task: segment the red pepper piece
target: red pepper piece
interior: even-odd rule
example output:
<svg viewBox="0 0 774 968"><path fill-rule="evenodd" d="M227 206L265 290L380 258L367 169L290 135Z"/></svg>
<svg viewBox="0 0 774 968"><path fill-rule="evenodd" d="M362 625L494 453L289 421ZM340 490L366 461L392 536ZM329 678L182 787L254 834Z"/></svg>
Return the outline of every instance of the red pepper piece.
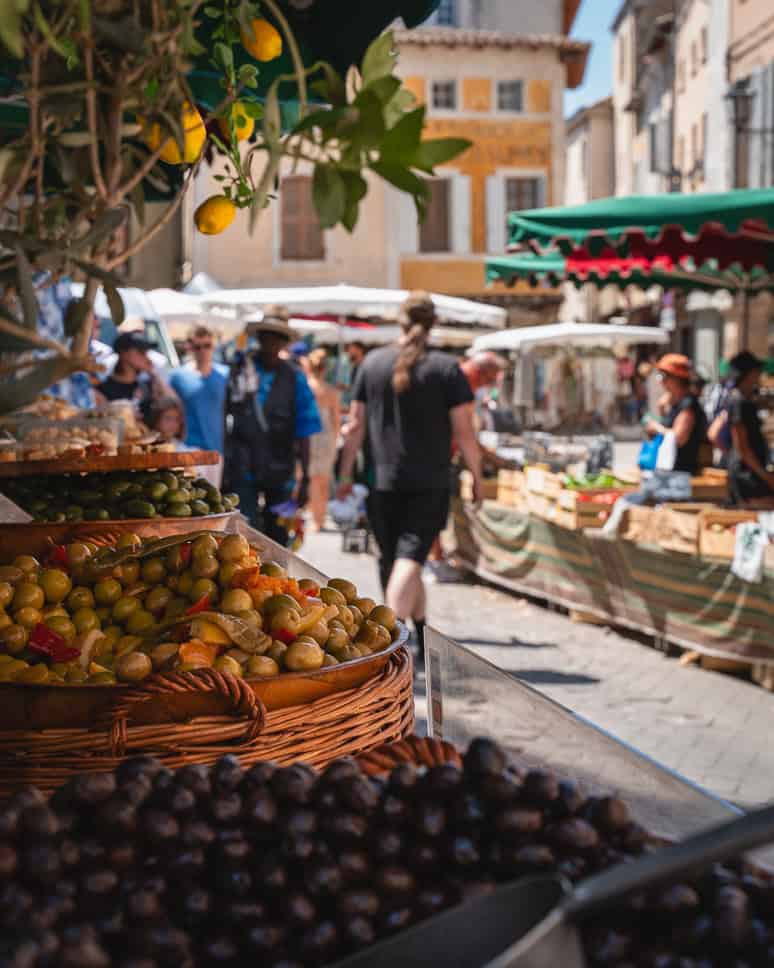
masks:
<svg viewBox="0 0 774 968"><path fill-rule="evenodd" d="M192 554L192 545L189 543L185 543L180 546L181 560L183 568L187 568L191 560Z"/></svg>
<svg viewBox="0 0 774 968"><path fill-rule="evenodd" d="M48 557L48 564L54 567L58 567L66 570L69 566L68 556L66 546L62 545L55 545L51 550Z"/></svg>
<svg viewBox="0 0 774 968"><path fill-rule="evenodd" d="M63 637L48 627L39 623L34 627L27 644L27 648L31 651L49 658L54 662L67 662L79 657L80 652L77 648L69 647Z"/></svg>
<svg viewBox="0 0 774 968"><path fill-rule="evenodd" d="M188 616L197 614L210 609L210 595L205 594L187 610L184 614Z"/></svg>
<svg viewBox="0 0 774 968"><path fill-rule="evenodd" d="M296 635L292 631L288 630L280 630L274 633L274 637L285 644L289 645L296 639Z"/></svg>

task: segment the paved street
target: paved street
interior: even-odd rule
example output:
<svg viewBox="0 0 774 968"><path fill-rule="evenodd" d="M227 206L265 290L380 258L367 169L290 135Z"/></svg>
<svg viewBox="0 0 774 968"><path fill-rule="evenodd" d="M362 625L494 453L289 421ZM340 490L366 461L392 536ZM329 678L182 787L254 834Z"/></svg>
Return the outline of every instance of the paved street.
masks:
<svg viewBox="0 0 774 968"><path fill-rule="evenodd" d="M774 696L749 681L695 667L684 667L648 646L609 629L574 623L567 617L519 597L477 584L430 585L429 620L437 628L566 706L720 796L747 807L774 798L774 747L770 737L774 716ZM339 533L324 533L310 536L300 554L326 574L354 578L363 594L380 597L374 558L342 553ZM417 715L424 716L424 698L420 692Z"/></svg>

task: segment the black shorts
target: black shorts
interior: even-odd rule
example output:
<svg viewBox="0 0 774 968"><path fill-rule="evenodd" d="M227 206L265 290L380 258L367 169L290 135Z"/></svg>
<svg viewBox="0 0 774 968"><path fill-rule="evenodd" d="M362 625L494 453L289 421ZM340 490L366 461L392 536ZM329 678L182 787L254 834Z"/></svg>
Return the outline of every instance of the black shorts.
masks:
<svg viewBox="0 0 774 968"><path fill-rule="evenodd" d="M368 509L371 525L380 549L382 581L385 585L396 559L405 558L423 565L435 539L446 526L450 502L450 490L411 491L373 491L370 497Z"/></svg>

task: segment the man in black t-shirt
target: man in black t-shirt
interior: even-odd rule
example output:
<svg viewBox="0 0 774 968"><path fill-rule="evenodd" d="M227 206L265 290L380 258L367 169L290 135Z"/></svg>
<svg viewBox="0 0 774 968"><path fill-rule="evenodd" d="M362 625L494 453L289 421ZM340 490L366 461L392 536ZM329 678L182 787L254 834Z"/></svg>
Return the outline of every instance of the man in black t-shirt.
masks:
<svg viewBox="0 0 774 968"><path fill-rule="evenodd" d="M417 293L406 299L399 322L404 332L399 344L369 353L359 369L350 414L351 427L342 456L338 494L343 497L351 488L351 476L356 455L367 435L371 449L375 478L370 507L371 522L380 550L380 574L387 602L402 620L414 619L421 651L426 602L421 572L434 539L445 526L449 508L452 443L454 439L473 475L476 501L481 493L481 460L473 423L473 394L454 357L427 349L427 339L436 317L432 300L427 294Z"/></svg>
<svg viewBox="0 0 774 968"><path fill-rule="evenodd" d="M769 446L764 435L756 401L756 391L764 363L748 351L743 351L730 360L730 369L734 388L729 397L728 415L732 444L729 460L729 482L732 499L737 504L765 507L774 506L774 472L769 470L770 458Z"/></svg>

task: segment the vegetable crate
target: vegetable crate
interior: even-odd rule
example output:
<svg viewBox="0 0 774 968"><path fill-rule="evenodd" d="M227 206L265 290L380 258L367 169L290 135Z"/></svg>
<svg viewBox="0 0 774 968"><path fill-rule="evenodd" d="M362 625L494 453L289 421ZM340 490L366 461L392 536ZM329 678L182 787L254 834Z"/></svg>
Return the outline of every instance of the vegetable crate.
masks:
<svg viewBox="0 0 774 968"><path fill-rule="evenodd" d="M502 469L498 473L497 501L502 505L515 508L520 508L524 505L525 477L523 471Z"/></svg>
<svg viewBox="0 0 774 968"><path fill-rule="evenodd" d="M728 479L726 470L707 468L699 475L691 478L691 493L694 501L707 501L720 502L726 500L728 495Z"/></svg>
<svg viewBox="0 0 774 968"><path fill-rule="evenodd" d="M735 552L736 538L736 525L745 522L752 522L757 520L757 515L754 511L714 509L704 511L699 515L698 530L699 528L698 541L699 552L702 557L720 558L728 560L733 560Z"/></svg>

